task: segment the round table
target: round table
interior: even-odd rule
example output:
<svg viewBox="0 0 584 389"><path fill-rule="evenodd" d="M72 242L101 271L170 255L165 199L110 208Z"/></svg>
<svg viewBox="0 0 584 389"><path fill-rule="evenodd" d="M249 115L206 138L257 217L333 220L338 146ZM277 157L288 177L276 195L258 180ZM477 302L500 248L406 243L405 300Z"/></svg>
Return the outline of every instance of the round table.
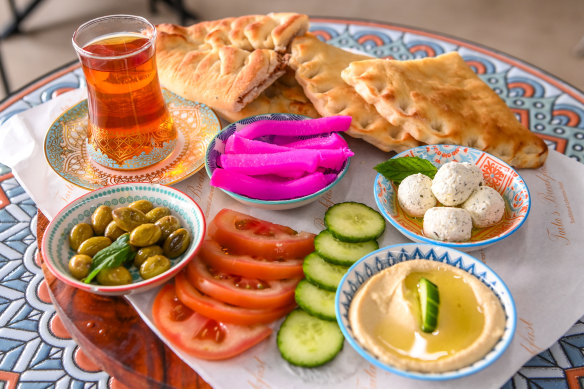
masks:
<svg viewBox="0 0 584 389"><path fill-rule="evenodd" d="M47 224L47 219L40 213L6 166L0 165L0 305L0 380L7 382L7 387L63 385L69 387L209 387L206 383L159 340L122 298L102 297L75 290L59 282L44 269L38 253L38 241ZM437 55L454 50L458 51L477 74L499 94L525 125L544 139L549 147L584 163L584 93L546 73L522 61L466 41L407 27L372 22L335 19L311 19L311 32L332 44L376 56L403 60ZM584 317L551 347L532 358L503 387L579 388L584 380ZM0 125L13 115L50 100L54 97L72 89L85 87L82 71L77 63L70 63L29 84L0 103Z"/></svg>

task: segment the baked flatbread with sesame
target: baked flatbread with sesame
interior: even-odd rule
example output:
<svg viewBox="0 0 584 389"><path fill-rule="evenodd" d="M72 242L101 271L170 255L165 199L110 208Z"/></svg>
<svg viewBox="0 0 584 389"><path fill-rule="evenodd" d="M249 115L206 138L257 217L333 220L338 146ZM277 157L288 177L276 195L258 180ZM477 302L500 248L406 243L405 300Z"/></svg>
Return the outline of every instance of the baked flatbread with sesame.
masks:
<svg viewBox="0 0 584 389"><path fill-rule="evenodd" d="M288 69L285 74L278 79L264 91L254 100L239 111L229 111L216 109L216 112L223 118L232 122L237 121L250 116L269 113L287 113L303 115L313 118L318 118L320 116L310 101L305 95L302 88L295 79L293 70Z"/></svg>
<svg viewBox="0 0 584 389"><path fill-rule="evenodd" d="M420 142L431 144L455 144L477 148L493 154L513 166L519 168L533 168L541 166L546 159L548 150L544 141L521 124L503 100L484 82L475 74L458 53L452 52L437 57L403 61L380 59L371 59L351 63L342 73L343 80L354 88L363 99L374 106L381 115L394 125L404 129Z"/></svg>
<svg viewBox="0 0 584 389"><path fill-rule="evenodd" d="M323 42L312 34L297 37L292 41L290 62L289 66L295 70L295 76L305 93L321 116L348 115L353 117L351 126L347 132L350 136L363 139L384 151L394 151L399 152L420 144L406 131L399 127L392 125L377 112L374 106L368 103L350 86L342 80L341 73L351 62L369 59L370 57L354 54Z"/></svg>
<svg viewBox="0 0 584 389"><path fill-rule="evenodd" d="M292 13L273 13L266 15L252 15L204 22L185 27L169 24L161 24L157 26L158 39L156 48L159 77L162 84L167 88L183 97L204 103L216 109L237 112L257 97L277 79L284 74L289 57L286 52L291 41L295 36L304 34L308 29L308 16Z"/></svg>

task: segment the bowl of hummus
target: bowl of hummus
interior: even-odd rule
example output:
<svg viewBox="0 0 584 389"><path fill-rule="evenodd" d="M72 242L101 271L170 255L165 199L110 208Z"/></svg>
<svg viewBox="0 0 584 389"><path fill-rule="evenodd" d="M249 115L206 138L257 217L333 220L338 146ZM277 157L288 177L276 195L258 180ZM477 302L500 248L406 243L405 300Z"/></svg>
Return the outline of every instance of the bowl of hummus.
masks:
<svg viewBox="0 0 584 389"><path fill-rule="evenodd" d="M455 379L476 373L496 361L505 351L511 342L516 328L517 316L513 297L502 279L484 263L464 252L441 246L413 243L408 243L384 247L371 253L354 264L340 282L336 295L336 314L338 323L348 343L367 361L380 368L405 377L426 380L442 380Z"/></svg>
<svg viewBox="0 0 584 389"><path fill-rule="evenodd" d="M429 161L437 170L433 179L421 173L411 174L398 184L379 173L374 180L374 197L378 208L385 218L401 233L414 242L434 244L449 247L468 252L485 248L510 236L523 225L530 211L531 203L529 189L520 175L509 165L495 156L473 148L453 145L428 145L414 148L398 154L392 158L415 157Z"/></svg>

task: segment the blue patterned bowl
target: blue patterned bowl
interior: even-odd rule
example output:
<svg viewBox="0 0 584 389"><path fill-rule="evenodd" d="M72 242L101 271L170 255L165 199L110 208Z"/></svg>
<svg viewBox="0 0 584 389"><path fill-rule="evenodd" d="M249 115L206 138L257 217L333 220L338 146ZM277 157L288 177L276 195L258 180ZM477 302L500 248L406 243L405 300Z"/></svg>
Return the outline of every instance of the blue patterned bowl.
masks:
<svg viewBox="0 0 584 389"><path fill-rule="evenodd" d="M156 184L144 183L132 183L104 187L88 193L65 206L51 222L47 228L43 238L41 252L48 269L60 280L69 285L89 292L104 295L121 295L146 291L163 283L177 274L197 253L205 236L206 226L204 215L197 203L185 194L173 188ZM68 270L68 261L76 253L69 247L68 238L69 231L75 224L83 222L89 223L91 215L98 206L107 205L114 209L119 207L126 206L134 201L143 199L150 200L155 206L165 206L170 208L172 214L180 220L182 226L191 233L191 243L186 252L179 257L171 260L171 268L166 272L148 280L143 280L140 276L137 268L130 269L133 279L133 283L120 286L104 286L93 283L86 284L72 277Z"/></svg>
<svg viewBox="0 0 584 389"><path fill-rule="evenodd" d="M347 341L361 356L374 365L388 371L405 377L426 380L443 380L454 379L473 374L487 367L500 357L511 343L517 325L517 315L514 300L503 280L492 270L482 262L466 253L450 248L427 244L407 243L384 247L371 253L361 259L352 266L342 279L337 290L335 304L337 321ZM502 337L489 353L481 359L470 365L457 370L440 373L423 373L403 370L396 367L383 363L365 349L354 336L348 317L349 308L357 290L368 280L377 273L398 263L414 259L421 259L440 262L452 265L465 271L477 278L494 292L502 304L506 319L506 326Z"/></svg>
<svg viewBox="0 0 584 389"><path fill-rule="evenodd" d="M398 154L392 158L415 156L429 160L437 167L451 161L467 162L476 165L481 169L485 183L499 192L505 201L505 212L501 221L493 226L479 229L473 228L470 241L464 242L447 242L436 240L426 237L423 233L423 219L410 216L405 213L399 205L397 198L397 186L380 174L376 176L374 183L374 196L378 208L387 220L399 231L405 236L413 241L421 243L429 243L465 251L471 251L481 249L505 239L519 229L525 221L530 211L531 202L528 188L521 176L510 166L498 158L480 150L467 147L452 145L428 145L410 149Z"/></svg>
<svg viewBox="0 0 584 389"><path fill-rule="evenodd" d="M211 177L214 171L218 166L217 162L219 158L224 152L225 142L232 134L249 124L261 120L306 120L311 118L302 115L282 113L270 113L260 115L252 116L227 125L223 130L212 139L208 147L205 160L205 166L208 176ZM348 170L350 159L349 157L340 171L336 172L337 176L334 181L324 188L312 194L296 198L284 200L261 200L248 197L226 190L220 189L236 200L246 205L271 210L282 210L296 208L310 203L316 200L331 189L341 180ZM269 137L264 137L262 140L269 142ZM308 138L306 137L298 137L298 140Z"/></svg>

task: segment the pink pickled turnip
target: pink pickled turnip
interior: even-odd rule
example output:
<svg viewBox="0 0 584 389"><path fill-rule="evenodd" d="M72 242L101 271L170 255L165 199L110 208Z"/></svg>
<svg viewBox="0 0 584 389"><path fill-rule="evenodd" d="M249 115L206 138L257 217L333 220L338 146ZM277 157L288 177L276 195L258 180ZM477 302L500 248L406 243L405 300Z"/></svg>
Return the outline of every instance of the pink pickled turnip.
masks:
<svg viewBox="0 0 584 389"><path fill-rule="evenodd" d="M353 156L354 154L350 149L346 148L340 149L326 149L320 150L306 149L305 151L313 152L317 154L319 158L318 166L324 168L332 169L337 171L341 169L347 158Z"/></svg>
<svg viewBox="0 0 584 389"><path fill-rule="evenodd" d="M227 139L225 146L225 154L251 154L270 153L290 151L290 148L277 145L261 141L244 138L235 133Z"/></svg>
<svg viewBox="0 0 584 389"><path fill-rule="evenodd" d="M348 157L354 154L348 149L343 149L321 150L303 149L267 154L224 154L220 156L219 165L224 169L253 176L258 175L273 174L288 177L298 177L304 173L314 173L319 167L340 170Z"/></svg>
<svg viewBox="0 0 584 389"><path fill-rule="evenodd" d="M293 152L286 152L267 154L224 154L220 156L219 165L224 169L235 172L248 175L260 175L271 174L282 175L287 177L294 176L298 177L304 173L310 173L315 172L318 167L319 160L317 155L305 155L294 150Z"/></svg>
<svg viewBox="0 0 584 389"><path fill-rule="evenodd" d="M260 120L247 125L238 131L238 135L250 139L254 139L262 136L269 135L300 136L304 136L329 133L334 132L346 131L349 127L352 119L350 116L333 116L315 119L299 120L300 121L292 120L279 121L275 120Z"/></svg>
<svg viewBox="0 0 584 389"><path fill-rule="evenodd" d="M317 137L313 137L299 140L295 137L279 136L274 136L273 141L272 139L273 144L283 147L299 149L303 148L312 149L324 149L347 148L348 146L346 141L341 136L336 133L331 133L330 135Z"/></svg>
<svg viewBox="0 0 584 389"><path fill-rule="evenodd" d="M258 178L227 170L218 168L213 172L210 183L214 186L245 196L261 200L281 200L297 198L312 194L324 188L336 179L336 174L324 174L320 172L309 174L298 179L290 180L283 180L275 178L265 177Z"/></svg>

